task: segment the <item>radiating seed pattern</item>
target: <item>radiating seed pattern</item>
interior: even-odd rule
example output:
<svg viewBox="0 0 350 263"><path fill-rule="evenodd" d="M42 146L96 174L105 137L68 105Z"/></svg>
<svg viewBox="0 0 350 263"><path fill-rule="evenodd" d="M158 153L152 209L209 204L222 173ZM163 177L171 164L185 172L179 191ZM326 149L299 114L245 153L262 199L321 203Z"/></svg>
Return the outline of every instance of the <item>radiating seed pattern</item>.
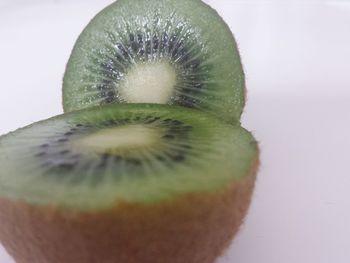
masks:
<svg viewBox="0 0 350 263"><path fill-rule="evenodd" d="M148 115L150 116L138 116L131 118L115 118L102 121L93 126L79 123L57 135L49 139L47 143L35 147L35 158L44 171L44 175L50 177L67 180L73 184L77 184L83 180L88 182L91 186L95 186L103 182L107 174L107 170L113 171L114 178L117 182L126 170L130 174L142 174L145 166L154 167L160 165L171 167L181 163L185 164L187 159L191 157L192 153L192 147L189 143L188 137L193 127L177 120L168 118L162 119L161 117ZM81 152L71 145L82 136L88 135L105 128L106 129L120 127L133 124L139 124L156 129L162 134L155 148L149 147L139 149L125 155L111 153L107 151L104 153L93 153L95 154ZM87 171L93 171L92 177L88 175Z"/></svg>
<svg viewBox="0 0 350 263"><path fill-rule="evenodd" d="M209 62L205 47L205 43L201 43L196 34L189 24L185 23L179 18L172 17L167 20L163 20L156 16L146 22L136 21L132 24L124 19L121 19L120 24L113 31L106 31L104 36L105 40L100 43L101 47L88 53L88 62L86 66L86 73L82 81L83 88L86 92L82 94L84 101L97 101L101 104L108 104L118 102L127 102L119 92L119 87L129 70L134 64L148 62L166 61L172 65L177 73L176 84L171 98L168 104L176 104L188 107L198 107L203 97L211 94L214 90L214 83L211 83L212 76L210 74L213 62Z"/></svg>

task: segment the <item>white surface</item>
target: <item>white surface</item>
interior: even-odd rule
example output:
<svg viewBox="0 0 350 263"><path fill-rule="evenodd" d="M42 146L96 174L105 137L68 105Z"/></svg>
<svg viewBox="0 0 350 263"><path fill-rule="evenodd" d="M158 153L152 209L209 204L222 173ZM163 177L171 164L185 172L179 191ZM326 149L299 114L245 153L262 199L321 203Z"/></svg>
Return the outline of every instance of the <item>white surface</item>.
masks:
<svg viewBox="0 0 350 263"><path fill-rule="evenodd" d="M350 2L312 1L286 2L212 0L208 2L217 9L231 27L238 41L247 75L248 101L243 120L243 125L252 130L261 143L262 164L252 205L245 224L231 247L218 263L350 263L350 178L348 168L350 161L350 76ZM93 15L110 1L58 1L8 1L0 0L0 134L62 112L60 87L65 65L74 42L78 34ZM0 263L13 262L1 251Z"/></svg>
<svg viewBox="0 0 350 263"><path fill-rule="evenodd" d="M170 100L176 85L176 72L173 66L169 62L158 60L156 62L136 64L131 68L125 76L125 79L120 83L119 90L120 95L126 102L133 103L154 103L163 104Z"/></svg>

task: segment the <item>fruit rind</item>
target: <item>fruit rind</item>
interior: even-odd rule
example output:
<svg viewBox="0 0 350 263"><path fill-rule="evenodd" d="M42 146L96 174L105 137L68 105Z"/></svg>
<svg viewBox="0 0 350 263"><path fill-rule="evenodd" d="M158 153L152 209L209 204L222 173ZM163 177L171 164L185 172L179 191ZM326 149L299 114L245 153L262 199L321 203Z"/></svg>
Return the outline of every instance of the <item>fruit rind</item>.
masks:
<svg viewBox="0 0 350 263"><path fill-rule="evenodd" d="M113 209L91 213L58 210L49 206L34 206L21 201L17 202L0 199L0 236L5 247L18 263L27 263L31 262L42 263L74 263L78 262L91 263L141 263L211 263L222 253L238 230L248 209L253 191L258 160L252 166L249 175L216 192L186 194L172 201L149 205L124 203Z"/></svg>

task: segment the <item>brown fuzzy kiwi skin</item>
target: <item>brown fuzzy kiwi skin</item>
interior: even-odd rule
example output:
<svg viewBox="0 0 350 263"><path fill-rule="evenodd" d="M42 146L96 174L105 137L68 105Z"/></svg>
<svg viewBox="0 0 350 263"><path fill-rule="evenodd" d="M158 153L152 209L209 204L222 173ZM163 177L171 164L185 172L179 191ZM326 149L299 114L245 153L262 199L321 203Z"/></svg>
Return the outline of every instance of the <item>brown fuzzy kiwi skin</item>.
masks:
<svg viewBox="0 0 350 263"><path fill-rule="evenodd" d="M111 209L93 213L68 211L56 208L35 206L24 202L16 202L4 199L0 200L0 239L6 249L18 263L213 263L217 257L221 255L239 229L248 210L255 182L258 160L252 167L249 175L239 180L235 180L227 189L211 193L188 194L174 200L151 205L120 203Z"/></svg>

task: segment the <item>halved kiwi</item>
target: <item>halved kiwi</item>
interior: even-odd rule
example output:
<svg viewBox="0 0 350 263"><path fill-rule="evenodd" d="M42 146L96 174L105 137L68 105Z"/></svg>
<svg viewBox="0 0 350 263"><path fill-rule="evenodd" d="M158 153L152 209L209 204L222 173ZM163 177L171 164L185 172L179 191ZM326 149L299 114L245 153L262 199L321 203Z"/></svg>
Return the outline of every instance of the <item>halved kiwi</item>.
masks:
<svg viewBox="0 0 350 263"><path fill-rule="evenodd" d="M239 120L244 104L245 88L244 75L237 47L233 36L229 28L215 10L199 0L119 0L98 14L88 25L78 39L73 50L66 69L63 84L63 104L65 112L100 105L115 103L145 103L174 104L209 112L227 121L231 122Z"/></svg>
<svg viewBox="0 0 350 263"><path fill-rule="evenodd" d="M113 262L132 263L212 263L228 244L240 225L248 208L254 183L258 157L257 144L253 137L242 128L224 123L199 111L176 106L136 104L119 104L78 111L37 123L0 137L0 238L7 250L20 263L55 263L109 263Z"/></svg>

